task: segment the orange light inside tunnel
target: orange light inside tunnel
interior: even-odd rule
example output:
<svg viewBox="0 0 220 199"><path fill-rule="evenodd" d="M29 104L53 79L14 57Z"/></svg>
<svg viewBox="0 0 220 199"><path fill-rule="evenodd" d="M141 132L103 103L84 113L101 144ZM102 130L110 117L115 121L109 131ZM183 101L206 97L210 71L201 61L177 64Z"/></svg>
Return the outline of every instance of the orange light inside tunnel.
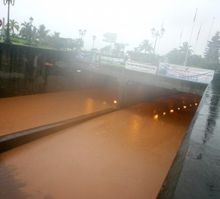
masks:
<svg viewBox="0 0 220 199"><path fill-rule="evenodd" d="M118 103L117 100L114 100L113 103L116 104Z"/></svg>
<svg viewBox="0 0 220 199"><path fill-rule="evenodd" d="M158 114L154 115L153 119L154 118L156 121L159 117L159 116Z"/></svg>
<svg viewBox="0 0 220 199"><path fill-rule="evenodd" d="M199 105L197 104L199 103L195 103L195 106Z"/></svg>
<svg viewBox="0 0 220 199"><path fill-rule="evenodd" d="M178 110L180 110L180 107L178 107Z"/></svg>
<svg viewBox="0 0 220 199"><path fill-rule="evenodd" d="M190 104L190 107L192 107L192 104Z"/></svg>
<svg viewBox="0 0 220 199"><path fill-rule="evenodd" d="M164 117L166 114L166 112L163 112Z"/></svg>
<svg viewBox="0 0 220 199"><path fill-rule="evenodd" d="M172 109L170 109L170 113L173 113L175 111Z"/></svg>
<svg viewBox="0 0 220 199"><path fill-rule="evenodd" d="M186 109L188 107L184 105L183 108Z"/></svg>

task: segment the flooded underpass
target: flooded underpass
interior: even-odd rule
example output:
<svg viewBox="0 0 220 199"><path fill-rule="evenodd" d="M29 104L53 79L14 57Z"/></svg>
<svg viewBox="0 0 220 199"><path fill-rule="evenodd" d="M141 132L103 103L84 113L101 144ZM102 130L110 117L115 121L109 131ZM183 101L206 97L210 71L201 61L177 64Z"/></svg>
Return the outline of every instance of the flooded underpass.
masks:
<svg viewBox="0 0 220 199"><path fill-rule="evenodd" d="M34 198L39 199L43 198L47 199L51 198L102 199L113 199L117 198L128 199L155 199L165 178L199 103L199 98L183 94L172 97L168 97L142 103L113 112L65 129L53 134L23 145L1 154L0 159L0 176L1 180L0 185L2 198Z"/></svg>

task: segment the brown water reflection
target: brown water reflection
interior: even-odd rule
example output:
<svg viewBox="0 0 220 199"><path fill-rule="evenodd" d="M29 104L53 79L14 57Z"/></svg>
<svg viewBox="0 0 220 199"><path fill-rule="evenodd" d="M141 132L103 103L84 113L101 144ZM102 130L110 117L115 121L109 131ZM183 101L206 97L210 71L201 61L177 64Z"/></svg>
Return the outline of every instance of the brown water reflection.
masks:
<svg viewBox="0 0 220 199"><path fill-rule="evenodd" d="M13 132L35 127L68 119L83 115L84 114L91 113L113 107L113 100L116 94L112 92L111 93L105 90L95 89L91 90L69 91L58 92L54 93L40 94L25 96L13 97L0 99L0 136L8 134Z"/></svg>
<svg viewBox="0 0 220 199"><path fill-rule="evenodd" d="M117 198L124 199L155 199L170 166L193 115L193 110L190 112L185 111L180 112L176 111L172 114L168 114L155 120L154 117L154 110L163 110L167 106L159 104L145 103L91 120L76 126L61 131L53 135L48 136L5 153L1 155L1 167L3 164L8 168L14 167L16 172L14 173L16 180L25 183L22 188L16 188L22 190L26 194L38 199L47 197L51 198L66 199L70 198L79 199L113 199Z"/></svg>

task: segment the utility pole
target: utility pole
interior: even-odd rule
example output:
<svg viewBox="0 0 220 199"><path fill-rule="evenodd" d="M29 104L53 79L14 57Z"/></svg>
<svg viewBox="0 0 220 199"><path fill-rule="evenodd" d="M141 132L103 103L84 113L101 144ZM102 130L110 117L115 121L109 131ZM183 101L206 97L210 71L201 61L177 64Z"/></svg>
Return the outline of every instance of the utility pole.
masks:
<svg viewBox="0 0 220 199"><path fill-rule="evenodd" d="M162 37L165 31L165 30L162 26L160 30L157 30L154 28L151 29L153 37L155 37L154 48L153 47L154 53L155 55L156 53L156 47L158 40L158 39Z"/></svg>
<svg viewBox="0 0 220 199"><path fill-rule="evenodd" d="M3 0L4 5L7 5L8 6L7 21L7 25L6 34L5 43L11 44L9 43L11 43L10 38L10 26L9 28L10 23L9 25L10 19L10 5L14 6L15 2L15 0Z"/></svg>
<svg viewBox="0 0 220 199"><path fill-rule="evenodd" d="M79 35L81 40L83 41L83 37L84 37L86 33L86 29L82 30L83 29L79 29Z"/></svg>
<svg viewBox="0 0 220 199"><path fill-rule="evenodd" d="M197 17L197 13L198 9L196 7L195 15L194 15L192 27L190 35L188 44L190 44L187 46L190 46L191 42L194 29L195 25L195 22ZM184 62L184 66L186 66L188 61L189 53L189 47L188 47L186 52Z"/></svg>

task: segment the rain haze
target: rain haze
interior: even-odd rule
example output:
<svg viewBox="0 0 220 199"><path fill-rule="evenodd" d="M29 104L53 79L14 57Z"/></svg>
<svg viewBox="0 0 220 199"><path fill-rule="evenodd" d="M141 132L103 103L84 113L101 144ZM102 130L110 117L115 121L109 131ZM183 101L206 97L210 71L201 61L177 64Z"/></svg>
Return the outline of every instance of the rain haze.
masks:
<svg viewBox="0 0 220 199"><path fill-rule="evenodd" d="M192 39L190 43L193 48L195 54L203 54L208 40L219 28L218 22L220 18L219 10L220 2L217 0L180 0L176 1L172 0L162 0L146 1L138 0L134 1L116 0L109 1L103 0L95 0L91 1L87 0L76 1L66 0L61 1L43 0L21 0L15 2L15 6L11 8L11 18L16 20L21 23L28 20L29 17L33 17L35 25L43 24L49 29L51 34L55 31L60 32L62 37L74 38L78 38L78 29L87 29L85 37L85 49L91 49L92 45L92 35L97 35L96 48L104 47L103 34L107 32L117 33L117 41L128 44L127 49L132 49L137 46L145 39L149 40L152 44L154 40L151 33L151 28L160 29L162 25L165 29L165 32L158 44L157 53L164 54L177 47L184 41L189 41L190 34L192 27L196 9L198 8ZM1 12L0 16L6 18L6 7L1 5ZM199 36L198 35L199 29L201 29Z"/></svg>
<svg viewBox="0 0 220 199"><path fill-rule="evenodd" d="M73 199L186 199L190 198L209 199L220 199L220 86L220 0L77 0L0 0L0 199Z"/></svg>

